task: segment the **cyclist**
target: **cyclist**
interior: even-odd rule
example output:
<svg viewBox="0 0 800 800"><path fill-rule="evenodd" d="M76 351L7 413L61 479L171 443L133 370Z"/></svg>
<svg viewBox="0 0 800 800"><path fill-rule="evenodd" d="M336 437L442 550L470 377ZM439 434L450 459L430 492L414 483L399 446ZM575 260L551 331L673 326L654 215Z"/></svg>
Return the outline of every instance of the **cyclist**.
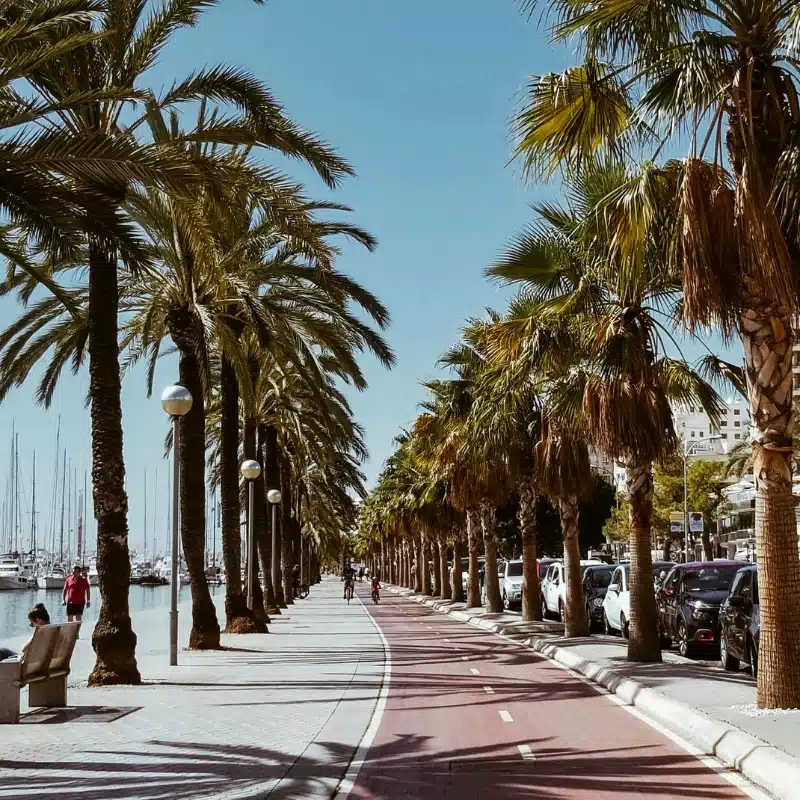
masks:
<svg viewBox="0 0 800 800"><path fill-rule="evenodd" d="M380 586L379 578L377 576L373 576L371 581L372 597L376 603L380 596L379 591L381 587Z"/></svg>
<svg viewBox="0 0 800 800"><path fill-rule="evenodd" d="M348 599L348 588L350 591L351 597L354 591L354 583L355 573L352 567L348 564L345 568L343 573L344 581L344 599Z"/></svg>
<svg viewBox="0 0 800 800"><path fill-rule="evenodd" d="M292 571L293 596L298 598L299 593L301 578L301 570L299 565L295 564Z"/></svg>

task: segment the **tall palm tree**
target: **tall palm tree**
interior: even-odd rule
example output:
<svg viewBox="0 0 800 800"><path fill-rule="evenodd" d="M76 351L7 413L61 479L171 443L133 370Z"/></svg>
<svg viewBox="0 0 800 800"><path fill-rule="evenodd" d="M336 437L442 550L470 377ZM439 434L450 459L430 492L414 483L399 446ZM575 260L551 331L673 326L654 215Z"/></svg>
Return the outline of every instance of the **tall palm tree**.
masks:
<svg viewBox="0 0 800 800"><path fill-rule="evenodd" d="M509 331L522 360L535 373L556 372L548 388L547 410L553 420L580 420L596 446L625 465L630 503L631 579L631 613L628 658L635 661L657 661L661 659L652 583L651 530L653 461L670 456L678 446L669 401L674 400L703 406L714 420L722 411L713 388L682 360L666 356L662 340L669 337L669 326L660 321L659 313L671 319L679 281L665 260L664 230L668 230L675 205L668 202L677 179L674 166L630 176L622 167L588 166L568 184L568 202L565 206L537 205L539 221L520 236L489 274L522 287L522 296L512 311ZM616 233L625 224L641 236L637 250L626 253L618 250Z"/></svg>
<svg viewBox="0 0 800 800"><path fill-rule="evenodd" d="M720 323L726 335L738 334L744 347L758 509L756 528L763 635L759 655L758 697L761 707L796 707L800 701L800 601L792 590L800 578L800 568L791 484L792 418L792 310L797 302L800 279L797 179L800 120L797 65L800 58L796 4L771 0L753 5L712 0L708 2L650 5L640 13L613 2L576 3L552 0L543 4L556 12L555 37L577 39L584 63L563 73L533 79L529 99L517 117L518 153L528 168L549 171L563 163L574 166L599 151L618 153L661 147L678 131L688 128L690 145L680 192L676 253L683 270L684 314L689 325ZM524 0L522 7L532 10L537 0ZM708 151L712 164L702 161Z"/></svg>

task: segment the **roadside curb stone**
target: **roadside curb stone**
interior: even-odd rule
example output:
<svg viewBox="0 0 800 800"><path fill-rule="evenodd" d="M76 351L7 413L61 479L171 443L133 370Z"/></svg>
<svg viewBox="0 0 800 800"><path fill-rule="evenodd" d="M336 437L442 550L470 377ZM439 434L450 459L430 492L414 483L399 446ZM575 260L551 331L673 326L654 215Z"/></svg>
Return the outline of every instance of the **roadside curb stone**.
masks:
<svg viewBox="0 0 800 800"><path fill-rule="evenodd" d="M613 692L627 705L635 707L646 716L708 755L713 756L780 800L796 800L800 795L800 760L726 722L713 719L702 711L672 698L629 677L621 676L612 669L593 661L585 659L551 641L552 635L563 632L563 626L556 623L536 623L536 633L526 638L519 638L526 624L486 618L482 612L475 614L453 607L451 603L417 595L406 589L392 588L395 593L473 626L504 636L552 660Z"/></svg>

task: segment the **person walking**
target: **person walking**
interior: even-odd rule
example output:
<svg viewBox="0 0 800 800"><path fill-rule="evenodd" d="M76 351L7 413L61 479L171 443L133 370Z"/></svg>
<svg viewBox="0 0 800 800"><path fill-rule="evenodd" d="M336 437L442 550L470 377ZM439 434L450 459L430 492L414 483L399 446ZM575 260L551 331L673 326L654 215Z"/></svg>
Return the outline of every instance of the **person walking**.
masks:
<svg viewBox="0 0 800 800"><path fill-rule="evenodd" d="M68 622L81 622L84 609L90 607L90 584L87 578L82 574L80 566L76 565L73 569L73 573L65 582L62 594L62 605L66 606Z"/></svg>

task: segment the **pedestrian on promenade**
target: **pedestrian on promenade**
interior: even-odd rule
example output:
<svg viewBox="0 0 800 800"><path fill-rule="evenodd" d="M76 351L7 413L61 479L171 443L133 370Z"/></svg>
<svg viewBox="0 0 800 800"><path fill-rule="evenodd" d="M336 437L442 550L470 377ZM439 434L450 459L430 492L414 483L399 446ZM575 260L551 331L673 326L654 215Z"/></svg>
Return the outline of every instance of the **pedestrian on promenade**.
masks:
<svg viewBox="0 0 800 800"><path fill-rule="evenodd" d="M80 566L75 565L71 576L66 580L62 593L62 605L66 606L68 622L81 622L84 608L90 608L90 585L88 579L82 574Z"/></svg>
<svg viewBox="0 0 800 800"><path fill-rule="evenodd" d="M363 582L364 572L364 567L360 565L358 576L359 582Z"/></svg>
<svg viewBox="0 0 800 800"><path fill-rule="evenodd" d="M300 584L301 576L301 569L299 565L295 564L292 571L292 575L293 595L296 599L299 595Z"/></svg>

